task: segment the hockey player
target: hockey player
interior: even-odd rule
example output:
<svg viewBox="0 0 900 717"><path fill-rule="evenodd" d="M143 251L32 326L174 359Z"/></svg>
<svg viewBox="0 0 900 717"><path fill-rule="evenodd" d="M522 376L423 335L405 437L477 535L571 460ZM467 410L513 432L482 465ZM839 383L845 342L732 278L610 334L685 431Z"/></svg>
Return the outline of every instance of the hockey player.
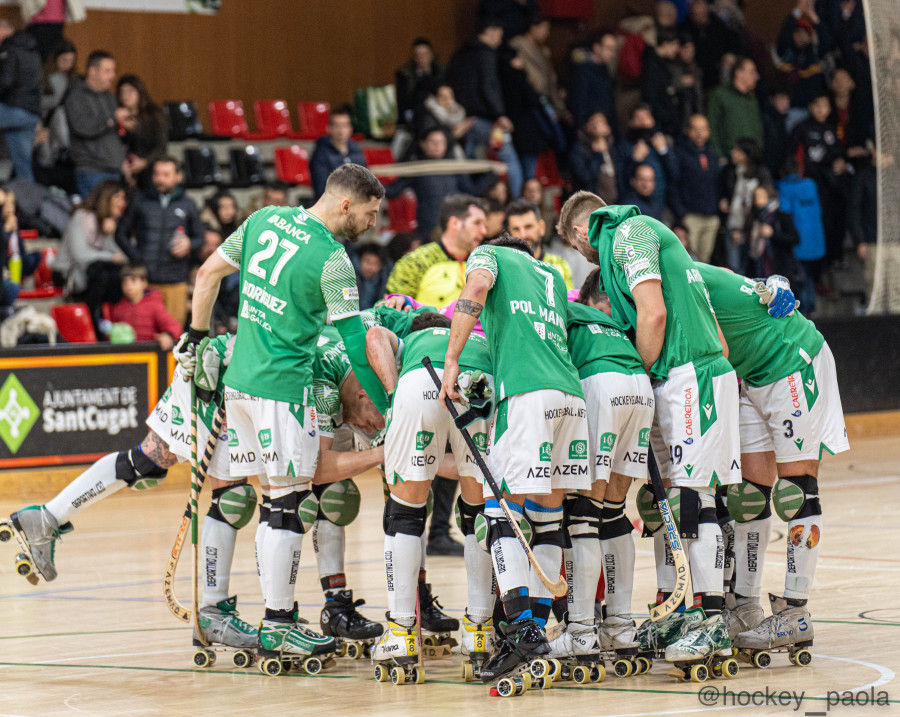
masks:
<svg viewBox="0 0 900 717"><path fill-rule="evenodd" d="M588 462L588 428L581 383L567 351L567 296L562 277L556 269L533 258L528 244L506 235L474 250L467 263L466 285L455 309L444 368L441 397L460 398L456 383L460 372L460 355L480 315L490 348L499 403L491 429L489 467L508 500L510 509L533 523L533 552L545 574L557 576L561 564L563 540L563 497L569 491L590 489ZM532 659L550 652L544 628L550 612L551 594L532 571L497 501L491 497L486 504L487 538L508 623L501 649L481 670L482 681L489 682L515 672Z"/></svg>

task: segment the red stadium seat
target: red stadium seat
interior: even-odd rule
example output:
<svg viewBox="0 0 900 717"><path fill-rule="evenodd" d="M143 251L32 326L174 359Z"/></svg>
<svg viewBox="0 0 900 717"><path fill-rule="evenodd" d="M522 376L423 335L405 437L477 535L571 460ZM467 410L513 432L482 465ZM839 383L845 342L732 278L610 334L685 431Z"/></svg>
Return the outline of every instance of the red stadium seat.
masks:
<svg viewBox="0 0 900 717"><path fill-rule="evenodd" d="M308 154L305 149L297 145L293 145L289 147L275 147L274 152L274 159L276 176L279 180L298 185L312 186Z"/></svg>
<svg viewBox="0 0 900 717"><path fill-rule="evenodd" d="M68 303L55 305L50 307L50 314L56 323L61 336L71 343L96 343L97 339L88 308L84 303Z"/></svg>
<svg viewBox="0 0 900 717"><path fill-rule="evenodd" d="M408 190L403 192L400 196L394 199L388 200L387 208L390 231L397 233L414 231L417 226L417 199L414 192Z"/></svg>
<svg viewBox="0 0 900 717"><path fill-rule="evenodd" d="M559 172L554 152L550 150L539 153L536 169L536 177L544 187L552 186L561 187L565 184Z"/></svg>
<svg viewBox="0 0 900 717"><path fill-rule="evenodd" d="M365 147L363 152L367 166L394 164L394 158L390 147ZM396 177L378 177L383 184L390 184L396 181Z"/></svg>
<svg viewBox="0 0 900 717"><path fill-rule="evenodd" d="M63 287L56 287L53 282L51 266L57 254L57 249L53 247L41 249L42 259L33 273L34 288L20 291L18 298L23 300L34 299L44 299L63 294Z"/></svg>
<svg viewBox="0 0 900 717"><path fill-rule="evenodd" d="M251 133L248 126L242 100L219 100L209 102L209 109L213 134L254 141L270 139L274 139L276 136L263 133Z"/></svg>
<svg viewBox="0 0 900 717"><path fill-rule="evenodd" d="M326 134L330 115L330 104L323 102L300 102L297 107L299 132L297 138L303 140L314 140Z"/></svg>
<svg viewBox="0 0 900 717"><path fill-rule="evenodd" d="M300 135L294 132L287 103L283 100L256 100L254 104L254 111L257 133L279 138L302 139Z"/></svg>

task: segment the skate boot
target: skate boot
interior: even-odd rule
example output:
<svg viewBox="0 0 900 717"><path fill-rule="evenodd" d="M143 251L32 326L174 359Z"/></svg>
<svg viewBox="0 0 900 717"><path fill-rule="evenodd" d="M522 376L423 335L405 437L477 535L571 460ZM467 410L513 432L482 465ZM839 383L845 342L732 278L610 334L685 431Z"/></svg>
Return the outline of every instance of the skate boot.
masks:
<svg viewBox="0 0 900 717"><path fill-rule="evenodd" d="M473 622L466 612L462 622L460 646L460 653L464 658L462 664L462 677L468 683L480 678L482 667L491 657L494 653L495 632L493 622L490 618L481 624Z"/></svg>
<svg viewBox="0 0 900 717"><path fill-rule="evenodd" d="M651 660L664 657L666 647L680 639L691 628L704 619L705 615L701 608L692 608L682 611L673 612L655 622L648 618L637 629L636 640L639 645L639 654ZM653 605L647 606L652 609Z"/></svg>
<svg viewBox="0 0 900 717"><path fill-rule="evenodd" d="M788 652L790 662L798 666L808 666L813 658L809 648L813 645L814 630L805 600L791 600L769 594L772 615L761 622L753 629L742 632L735 638L735 646L739 651L739 656L760 668L765 668L771 665L771 652Z"/></svg>
<svg viewBox="0 0 900 717"><path fill-rule="evenodd" d="M606 658L612 661L614 674L619 677L644 674L652 667L652 661L649 657L639 655L640 647L637 637L637 629L632 619L620 616L610 616L605 618L599 627L599 633L600 647Z"/></svg>
<svg viewBox="0 0 900 717"><path fill-rule="evenodd" d="M323 635L337 638L339 642L337 654L347 656L351 659L358 659L364 656L368 657L372 646L378 637L382 635L384 629L381 624L367 619L356 610L358 606L365 604L365 600L361 599L354 601L351 590L330 591L326 593L327 600L320 617L320 623Z"/></svg>
<svg viewBox="0 0 900 717"><path fill-rule="evenodd" d="M531 687L533 677L539 678L542 688L549 688L552 684L549 661L541 658L549 653L550 646L543 631L532 618L505 625L504 639L499 652L483 665L480 679L485 683L496 682L496 688L500 696L507 697L522 693Z"/></svg>
<svg viewBox="0 0 900 717"><path fill-rule="evenodd" d="M201 608L199 614L200 636L195 626L193 640L194 647L198 648L193 657L194 664L198 667L211 667L215 662L217 652L232 652L232 662L237 667L249 667L253 665L255 648L257 647L258 631L251 625L241 619L236 609L236 597L233 596L214 605ZM201 637L206 640L207 645L202 644Z"/></svg>
<svg viewBox="0 0 900 717"><path fill-rule="evenodd" d="M265 619L261 622L258 634L258 652L260 659L260 670L265 674L272 676L295 669L310 674L317 674L322 670L328 657L335 651L336 643L334 638L320 635L309 628L307 622L297 616L296 607L294 611L279 611L285 614L272 619Z"/></svg>
<svg viewBox="0 0 900 717"><path fill-rule="evenodd" d="M601 651L596 629L593 623L575 622L567 622L564 629L550 642L550 650L546 657L551 664L551 675L553 679L572 680L577 683L600 682L605 679L605 668L600 653Z"/></svg>
<svg viewBox="0 0 900 717"><path fill-rule="evenodd" d="M753 629L764 620L764 612L757 598L740 598L728 597L726 601L726 606L722 613L731 639L734 640L738 634Z"/></svg>
<svg viewBox="0 0 900 717"><path fill-rule="evenodd" d="M48 582L55 579L58 574L54 563L56 541L63 534L70 532L75 529L70 522L60 526L52 514L43 506L34 505L23 508L13 513L8 519L0 520L0 542L6 542L15 537L22 551L16 558L16 572L27 579L35 586L38 582L38 575Z"/></svg>
<svg viewBox="0 0 900 717"><path fill-rule="evenodd" d="M709 676L729 678L735 677L738 672L738 663L733 657L734 652L725 621L720 613L704 620L685 633L682 638L671 644L665 649L665 659L674 665L669 674L683 680L689 680L693 682L704 682Z"/></svg>
<svg viewBox="0 0 900 717"><path fill-rule="evenodd" d="M425 680L424 668L417 666L419 655L416 625L405 627L393 621L387 612L387 628L371 649L371 660L374 665L374 675L377 682L391 682L396 685L408 683L422 684Z"/></svg>
<svg viewBox="0 0 900 717"><path fill-rule="evenodd" d="M448 657L451 653L451 648L458 644L451 634L460 628L459 621L443 612L441 604L433 594L429 583L418 583L418 593L421 627L423 632L434 633L427 635L423 635L423 647L429 647L424 656L433 658Z"/></svg>

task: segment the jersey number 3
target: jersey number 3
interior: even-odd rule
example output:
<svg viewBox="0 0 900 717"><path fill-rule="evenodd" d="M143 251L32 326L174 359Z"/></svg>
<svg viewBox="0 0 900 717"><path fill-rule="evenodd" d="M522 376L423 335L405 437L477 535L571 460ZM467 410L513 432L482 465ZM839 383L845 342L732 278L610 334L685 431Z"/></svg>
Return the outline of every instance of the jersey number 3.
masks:
<svg viewBox="0 0 900 717"><path fill-rule="evenodd" d="M250 273L264 280L267 280L267 269L260 265L269 260L275 255L279 248L283 251L275 263L268 280L269 285L275 286L283 269L292 256L298 251L299 246L284 238L280 238L273 230L265 230L259 236L257 240L260 244L266 245L263 249L253 254L248 267Z"/></svg>

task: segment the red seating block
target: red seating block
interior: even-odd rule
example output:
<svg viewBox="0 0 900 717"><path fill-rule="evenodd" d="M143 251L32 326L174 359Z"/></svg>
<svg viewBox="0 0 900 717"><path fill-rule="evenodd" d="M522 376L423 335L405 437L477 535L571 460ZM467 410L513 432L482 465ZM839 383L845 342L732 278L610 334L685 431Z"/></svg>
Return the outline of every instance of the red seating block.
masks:
<svg viewBox="0 0 900 717"><path fill-rule="evenodd" d="M300 139L300 134L294 132L287 103L283 100L256 100L254 104L254 111L257 133L279 138Z"/></svg>
<svg viewBox="0 0 900 717"><path fill-rule="evenodd" d="M314 140L326 134L330 115L330 104L323 102L300 102L297 107L298 117L298 139L307 140Z"/></svg>
<svg viewBox="0 0 900 717"><path fill-rule="evenodd" d="M71 343L96 343L97 339L88 308L84 303L69 303L50 306L50 314L56 323L61 336Z"/></svg>
<svg viewBox="0 0 900 717"><path fill-rule="evenodd" d="M275 138L275 136L263 133L251 133L248 126L242 100L217 100L209 102L209 109L213 133L217 135L224 135L234 138L255 141Z"/></svg>
<svg viewBox="0 0 900 717"><path fill-rule="evenodd" d="M279 180L298 185L312 186L308 154L305 149L297 145L293 145L289 147L278 147L274 149L274 159L276 175Z"/></svg>

